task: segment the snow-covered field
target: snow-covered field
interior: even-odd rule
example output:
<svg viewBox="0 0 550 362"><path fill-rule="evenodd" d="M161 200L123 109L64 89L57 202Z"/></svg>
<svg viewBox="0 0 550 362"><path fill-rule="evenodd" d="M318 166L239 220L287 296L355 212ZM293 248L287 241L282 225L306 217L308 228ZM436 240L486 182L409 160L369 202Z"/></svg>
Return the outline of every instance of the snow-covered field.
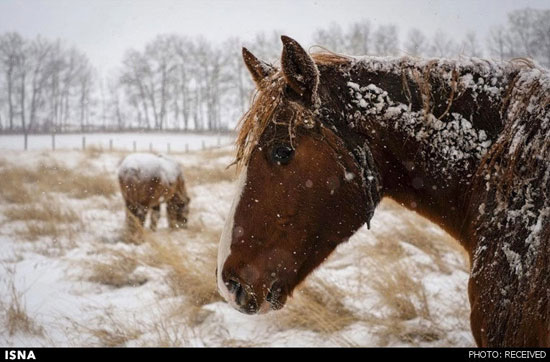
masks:
<svg viewBox="0 0 550 362"><path fill-rule="evenodd" d="M466 256L454 240L434 225L388 200L382 202L371 223L371 232L364 227L350 241L343 245L303 283L281 311L259 316L242 315L222 301L216 292L215 265L217 243L233 194L235 170L225 168L232 160L231 147L169 155L182 164L191 200L189 229L170 232L163 216L156 233L145 232L140 244L129 243L124 231L124 210L116 179L116 166L124 156L124 152L104 152L97 149L85 151L4 151L0 157L0 321L0 345L7 346L472 346L474 342L470 332Z"/></svg>
<svg viewBox="0 0 550 362"><path fill-rule="evenodd" d="M170 151L179 152L183 152L187 150L199 150L211 147L230 144L234 137L225 133L220 135L214 134L168 133L128 133L99 133L77 134L57 134L52 143L52 135L47 134L35 135L29 135L27 141L29 150L52 150L53 145L56 150L81 150L83 146L83 137L85 137L84 146L108 150L111 148L121 151L133 151L135 146L135 151L147 151L151 149L157 152L166 152ZM0 135L0 149L20 150L24 149L24 135Z"/></svg>

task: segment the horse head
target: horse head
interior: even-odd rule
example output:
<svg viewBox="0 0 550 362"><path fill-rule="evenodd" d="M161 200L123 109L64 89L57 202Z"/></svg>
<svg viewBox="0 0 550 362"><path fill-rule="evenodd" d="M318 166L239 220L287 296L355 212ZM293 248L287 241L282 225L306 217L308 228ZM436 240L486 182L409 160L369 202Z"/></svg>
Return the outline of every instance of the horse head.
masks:
<svg viewBox="0 0 550 362"><path fill-rule="evenodd" d="M293 39L282 36L283 48L280 70L264 62L243 48L244 61L257 87L257 92L250 109L241 119L237 158L240 171L237 193L220 240L217 275L219 291L230 304L240 311L249 314L261 313L281 308L296 286L324 260L336 247L354 234L356 230L369 221L380 198L377 172L368 149L348 145L332 126L337 113L333 111L329 89L332 85L321 73L312 57Z"/></svg>

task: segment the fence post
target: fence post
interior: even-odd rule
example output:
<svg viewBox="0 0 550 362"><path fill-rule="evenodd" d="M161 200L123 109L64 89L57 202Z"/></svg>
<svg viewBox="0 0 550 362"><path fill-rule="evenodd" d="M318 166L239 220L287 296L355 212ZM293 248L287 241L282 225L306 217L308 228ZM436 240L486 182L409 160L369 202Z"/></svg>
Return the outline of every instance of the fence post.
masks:
<svg viewBox="0 0 550 362"><path fill-rule="evenodd" d="M220 147L221 145L221 139L218 135L217 142L217 147Z"/></svg>
<svg viewBox="0 0 550 362"><path fill-rule="evenodd" d="M82 150L84 151L86 147L86 138L84 135L82 138Z"/></svg>
<svg viewBox="0 0 550 362"><path fill-rule="evenodd" d="M202 140L202 150L205 150L206 146L205 148L205 142L206 141Z"/></svg>
<svg viewBox="0 0 550 362"><path fill-rule="evenodd" d="M153 152L153 149L152 142L150 142L149 147L149 151L152 152Z"/></svg>
<svg viewBox="0 0 550 362"><path fill-rule="evenodd" d="M55 151L56 146L55 139L55 133L52 133L51 137L52 151Z"/></svg>
<svg viewBox="0 0 550 362"><path fill-rule="evenodd" d="M136 146L136 141L133 141L133 152L136 152L137 147Z"/></svg>
<svg viewBox="0 0 550 362"><path fill-rule="evenodd" d="M26 151L28 148L28 135L25 131L24 136L24 150Z"/></svg>
<svg viewBox="0 0 550 362"><path fill-rule="evenodd" d="M111 151L113 151L113 141L111 138L109 141L109 151L113 152Z"/></svg>
<svg viewBox="0 0 550 362"><path fill-rule="evenodd" d="M189 146L186 142L185 147L185 152L188 153L189 151Z"/></svg>
<svg viewBox="0 0 550 362"><path fill-rule="evenodd" d="M169 154L171 151L170 143L168 141L167 146L167 153Z"/></svg>

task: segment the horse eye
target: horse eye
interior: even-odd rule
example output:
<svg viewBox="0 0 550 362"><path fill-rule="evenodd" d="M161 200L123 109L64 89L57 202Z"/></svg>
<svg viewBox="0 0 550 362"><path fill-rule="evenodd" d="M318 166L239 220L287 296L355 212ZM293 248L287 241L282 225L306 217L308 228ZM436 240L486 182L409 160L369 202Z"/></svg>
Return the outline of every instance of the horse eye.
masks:
<svg viewBox="0 0 550 362"><path fill-rule="evenodd" d="M294 152L292 148L290 146L286 145L276 145L276 146L272 148L271 156L272 156L273 161L278 163L281 164L287 164L290 160Z"/></svg>

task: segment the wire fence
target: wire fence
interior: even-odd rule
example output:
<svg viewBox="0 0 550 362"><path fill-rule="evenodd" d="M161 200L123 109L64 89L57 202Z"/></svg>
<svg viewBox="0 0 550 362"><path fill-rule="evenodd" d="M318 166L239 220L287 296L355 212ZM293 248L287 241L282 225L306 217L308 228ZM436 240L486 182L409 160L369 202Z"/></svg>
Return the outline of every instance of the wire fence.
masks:
<svg viewBox="0 0 550 362"><path fill-rule="evenodd" d="M62 149L81 150L93 149L107 151L127 151L136 152L141 151L175 153L186 152L224 147L233 143L233 137L228 135L214 135L192 134L179 135L137 134L106 134L102 135L92 134L32 135L24 134L17 135L0 136L0 149L26 150L49 150L54 151Z"/></svg>

